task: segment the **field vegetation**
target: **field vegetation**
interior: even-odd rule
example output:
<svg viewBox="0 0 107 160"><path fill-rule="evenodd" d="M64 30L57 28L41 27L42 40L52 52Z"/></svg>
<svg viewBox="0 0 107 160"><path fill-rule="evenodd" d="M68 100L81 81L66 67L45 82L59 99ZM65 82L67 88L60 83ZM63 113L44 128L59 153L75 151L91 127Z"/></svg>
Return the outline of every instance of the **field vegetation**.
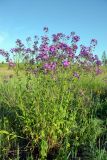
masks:
<svg viewBox="0 0 107 160"><path fill-rule="evenodd" d="M102 66L102 62L99 60L98 56L93 54L95 47L97 44L97 40L93 39L91 41L89 47L81 45L79 53L77 44L80 39L73 31L70 35L65 35L62 33L52 34L52 42L48 36L48 28L44 27L44 34L41 38L41 45L38 37L35 35L33 43L30 37L27 38L27 44L31 47L26 47L19 38L16 42L16 47L11 49L11 54L1 49L0 52L6 59L7 63L0 65L0 159L3 160L107 160L107 77L106 66Z"/></svg>

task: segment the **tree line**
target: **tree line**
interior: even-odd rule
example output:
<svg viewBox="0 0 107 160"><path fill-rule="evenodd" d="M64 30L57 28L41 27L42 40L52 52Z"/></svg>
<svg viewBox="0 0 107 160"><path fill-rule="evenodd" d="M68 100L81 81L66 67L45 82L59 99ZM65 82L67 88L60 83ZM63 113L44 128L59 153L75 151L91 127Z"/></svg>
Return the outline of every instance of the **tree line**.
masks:
<svg viewBox="0 0 107 160"><path fill-rule="evenodd" d="M105 66L107 66L107 55L105 51L104 51L102 55L102 64Z"/></svg>

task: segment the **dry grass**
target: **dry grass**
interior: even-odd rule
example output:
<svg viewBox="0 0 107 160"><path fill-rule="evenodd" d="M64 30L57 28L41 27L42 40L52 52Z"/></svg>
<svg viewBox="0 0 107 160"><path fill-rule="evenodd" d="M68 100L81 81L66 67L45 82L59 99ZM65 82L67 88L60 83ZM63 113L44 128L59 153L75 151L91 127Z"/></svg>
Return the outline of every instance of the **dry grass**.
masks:
<svg viewBox="0 0 107 160"><path fill-rule="evenodd" d="M9 67L0 67L0 76L4 75L8 75L13 74L14 71L13 70L8 68Z"/></svg>
<svg viewBox="0 0 107 160"><path fill-rule="evenodd" d="M10 77L14 74L14 71L13 70L8 68L8 66L3 64L2 66L0 63L0 81L5 80L3 79L8 79Z"/></svg>

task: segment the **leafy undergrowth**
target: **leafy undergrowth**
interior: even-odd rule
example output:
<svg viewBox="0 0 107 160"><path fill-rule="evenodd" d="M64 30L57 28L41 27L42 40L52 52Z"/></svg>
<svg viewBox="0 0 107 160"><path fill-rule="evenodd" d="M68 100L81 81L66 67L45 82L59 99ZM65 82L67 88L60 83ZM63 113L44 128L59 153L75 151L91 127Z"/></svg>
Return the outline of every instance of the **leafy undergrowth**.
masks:
<svg viewBox="0 0 107 160"><path fill-rule="evenodd" d="M5 82L0 83L0 148L0 159L18 159L51 159L78 159L83 160L87 159L94 160L94 159L101 160L107 159L107 152L106 154L107 146L107 130L106 126L107 108L107 84L102 81L98 77L94 78L91 74L85 75L84 72L79 79L72 76L72 71L64 69L60 74L58 73L54 78L52 73L48 74L44 74L42 73L35 77L35 76L31 74L28 76L23 75L16 76Z"/></svg>

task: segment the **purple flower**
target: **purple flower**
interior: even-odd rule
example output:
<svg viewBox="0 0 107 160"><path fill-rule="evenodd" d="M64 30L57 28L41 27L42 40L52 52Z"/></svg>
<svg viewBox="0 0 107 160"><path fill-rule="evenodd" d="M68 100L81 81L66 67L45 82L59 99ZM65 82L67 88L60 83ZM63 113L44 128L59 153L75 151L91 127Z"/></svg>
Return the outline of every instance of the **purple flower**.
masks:
<svg viewBox="0 0 107 160"><path fill-rule="evenodd" d="M97 40L96 39L92 39L91 41L91 45L96 46L97 44Z"/></svg>
<svg viewBox="0 0 107 160"><path fill-rule="evenodd" d="M39 48L39 51L42 52L48 52L49 51L49 47L47 45L43 44L41 44Z"/></svg>
<svg viewBox="0 0 107 160"><path fill-rule="evenodd" d="M39 39L40 38L36 35L35 34L34 38L37 42Z"/></svg>
<svg viewBox="0 0 107 160"><path fill-rule="evenodd" d="M60 49L64 51L69 51L70 49L70 47L65 43L60 43L59 46Z"/></svg>
<svg viewBox="0 0 107 160"><path fill-rule="evenodd" d="M99 67L101 65L101 61L99 60L97 60L96 63Z"/></svg>
<svg viewBox="0 0 107 160"><path fill-rule="evenodd" d="M57 63L53 62L51 64L51 70L54 70L56 68L56 64Z"/></svg>
<svg viewBox="0 0 107 160"><path fill-rule="evenodd" d="M62 33L57 33L57 35L60 39L66 36Z"/></svg>
<svg viewBox="0 0 107 160"><path fill-rule="evenodd" d="M96 71L97 76L98 75L102 73L102 72L97 66Z"/></svg>
<svg viewBox="0 0 107 160"><path fill-rule="evenodd" d="M48 60L49 56L47 54L43 54L41 58L43 60Z"/></svg>
<svg viewBox="0 0 107 160"><path fill-rule="evenodd" d="M97 43L97 40L96 39L92 39L91 42L93 42Z"/></svg>
<svg viewBox="0 0 107 160"><path fill-rule="evenodd" d="M8 63L9 67L15 67L15 64L12 60L11 58Z"/></svg>
<svg viewBox="0 0 107 160"><path fill-rule="evenodd" d="M73 49L72 48L68 46L66 49L66 51L68 54L72 54L70 53L74 54L73 51Z"/></svg>
<svg viewBox="0 0 107 160"><path fill-rule="evenodd" d="M17 48L13 48L9 51L11 51L11 53L15 53L16 54L23 51L24 53L25 49L20 47L15 47Z"/></svg>
<svg viewBox="0 0 107 160"><path fill-rule="evenodd" d="M36 51L37 53L38 49L38 48L34 43L33 47L34 51Z"/></svg>
<svg viewBox="0 0 107 160"><path fill-rule="evenodd" d="M9 55L9 53L7 51L0 49L0 54L5 57L8 57Z"/></svg>
<svg viewBox="0 0 107 160"><path fill-rule="evenodd" d="M56 51L56 47L53 45L52 44L49 48L49 51L53 53L54 52Z"/></svg>
<svg viewBox="0 0 107 160"><path fill-rule="evenodd" d="M44 32L48 32L48 27L45 26L43 29Z"/></svg>
<svg viewBox="0 0 107 160"><path fill-rule="evenodd" d="M66 35L66 39L69 40L70 38L69 34L67 37Z"/></svg>
<svg viewBox="0 0 107 160"><path fill-rule="evenodd" d="M44 69L46 70L50 70L50 64L46 63L45 65L44 63Z"/></svg>
<svg viewBox="0 0 107 160"><path fill-rule="evenodd" d="M68 55L70 58L74 58L74 54L73 53L69 53Z"/></svg>
<svg viewBox="0 0 107 160"><path fill-rule="evenodd" d="M62 33L56 33L58 34L53 34L52 37L53 39L52 40L53 42L57 42L64 37L66 36Z"/></svg>
<svg viewBox="0 0 107 160"><path fill-rule="evenodd" d="M50 62L52 63L45 63L44 65L44 69L47 70L54 70L56 67L56 63L54 62Z"/></svg>
<svg viewBox="0 0 107 160"><path fill-rule="evenodd" d="M46 53L42 52L36 57L37 60L41 59L39 60L47 60L49 57Z"/></svg>
<svg viewBox="0 0 107 160"><path fill-rule="evenodd" d="M25 47L24 46L24 45L20 39L17 39L16 41L16 45L21 48Z"/></svg>
<svg viewBox="0 0 107 160"><path fill-rule="evenodd" d="M28 48L26 49L25 50L26 53L31 53L33 51L29 48Z"/></svg>
<svg viewBox="0 0 107 160"><path fill-rule="evenodd" d="M60 38L58 35L54 34L52 35L53 41L54 42L58 42Z"/></svg>
<svg viewBox="0 0 107 160"><path fill-rule="evenodd" d="M74 36L75 34L75 32L71 32L71 36Z"/></svg>
<svg viewBox="0 0 107 160"><path fill-rule="evenodd" d="M92 54L90 54L90 47L88 47L81 45L80 56L86 58L90 58L90 55L92 58Z"/></svg>
<svg viewBox="0 0 107 160"><path fill-rule="evenodd" d="M47 45L49 42L49 37L47 36L42 36L41 39L42 39L42 43L43 45Z"/></svg>
<svg viewBox="0 0 107 160"><path fill-rule="evenodd" d="M28 42L32 41L31 40L31 37L27 37L26 40Z"/></svg>
<svg viewBox="0 0 107 160"><path fill-rule="evenodd" d="M98 56L96 54L95 56L95 60L98 60Z"/></svg>
<svg viewBox="0 0 107 160"><path fill-rule="evenodd" d="M75 52L78 48L79 47L75 44L73 44L73 49Z"/></svg>
<svg viewBox="0 0 107 160"><path fill-rule="evenodd" d="M63 62L63 66L66 67L67 67L71 64L70 63L68 60L64 60Z"/></svg>
<svg viewBox="0 0 107 160"><path fill-rule="evenodd" d="M80 77L78 73L76 71L75 73L74 71L73 76L79 79Z"/></svg>
<svg viewBox="0 0 107 160"><path fill-rule="evenodd" d="M79 41L80 39L80 37L76 35L74 36L73 36L72 40L74 43Z"/></svg>

